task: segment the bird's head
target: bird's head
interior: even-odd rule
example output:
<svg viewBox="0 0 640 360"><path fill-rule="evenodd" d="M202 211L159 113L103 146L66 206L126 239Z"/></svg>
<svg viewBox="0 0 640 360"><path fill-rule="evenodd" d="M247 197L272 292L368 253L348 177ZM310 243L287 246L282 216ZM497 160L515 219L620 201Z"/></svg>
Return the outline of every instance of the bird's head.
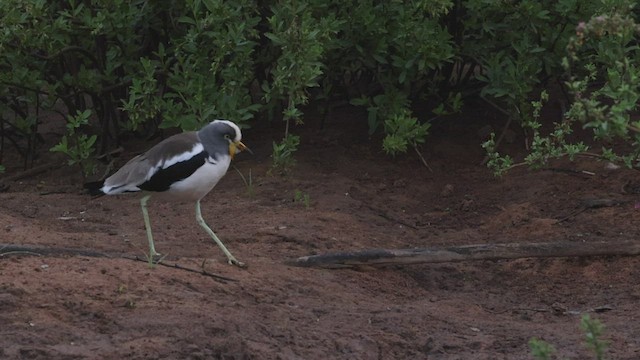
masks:
<svg viewBox="0 0 640 360"><path fill-rule="evenodd" d="M241 142L242 135L238 126L233 122L226 120L214 120L199 131L198 135L203 143L207 151L211 153L217 153L227 151L227 154L233 159L235 154L245 150L251 152L249 148ZM215 147L215 149L210 149L206 147ZM223 146L225 150L222 150Z"/></svg>

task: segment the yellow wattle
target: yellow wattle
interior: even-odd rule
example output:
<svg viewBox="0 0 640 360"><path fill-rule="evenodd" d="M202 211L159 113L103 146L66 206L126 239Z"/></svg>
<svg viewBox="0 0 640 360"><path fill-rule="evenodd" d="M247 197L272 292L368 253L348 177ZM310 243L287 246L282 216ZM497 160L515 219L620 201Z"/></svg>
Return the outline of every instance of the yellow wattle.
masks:
<svg viewBox="0 0 640 360"><path fill-rule="evenodd" d="M229 147L229 152L231 159L233 159L236 152L237 152L237 148L235 144L232 142L230 142Z"/></svg>

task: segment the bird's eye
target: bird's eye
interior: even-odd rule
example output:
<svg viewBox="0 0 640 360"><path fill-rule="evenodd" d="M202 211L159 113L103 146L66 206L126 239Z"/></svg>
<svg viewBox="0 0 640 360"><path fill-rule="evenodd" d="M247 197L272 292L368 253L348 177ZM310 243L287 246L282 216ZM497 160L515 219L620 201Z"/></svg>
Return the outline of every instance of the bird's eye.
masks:
<svg viewBox="0 0 640 360"><path fill-rule="evenodd" d="M225 134L224 137L226 139L230 139L230 136L227 134Z"/></svg>

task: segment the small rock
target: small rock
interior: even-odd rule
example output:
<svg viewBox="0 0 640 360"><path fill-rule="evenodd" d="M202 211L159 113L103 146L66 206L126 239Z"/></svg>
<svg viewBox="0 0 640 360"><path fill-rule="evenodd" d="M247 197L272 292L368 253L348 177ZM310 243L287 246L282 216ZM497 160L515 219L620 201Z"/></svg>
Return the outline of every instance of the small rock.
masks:
<svg viewBox="0 0 640 360"><path fill-rule="evenodd" d="M464 200L463 200L460 206L460 209L463 211L470 211L474 203L475 202L471 199L466 199Z"/></svg>
<svg viewBox="0 0 640 360"><path fill-rule="evenodd" d="M616 170L620 169L620 166L615 164L611 162L606 162L604 166L604 169L607 170Z"/></svg>
<svg viewBox="0 0 640 360"><path fill-rule="evenodd" d="M440 194L443 197L450 197L454 190L454 186L451 184L446 184L443 188Z"/></svg>
<svg viewBox="0 0 640 360"><path fill-rule="evenodd" d="M424 344L422 345L422 349L421 349L423 353L428 354L432 352L436 347L436 345L434 340L432 337L428 337L430 338L427 338Z"/></svg>
<svg viewBox="0 0 640 360"><path fill-rule="evenodd" d="M555 315L562 315L567 313L568 312L568 308L565 305L558 302L554 302L550 307Z"/></svg>

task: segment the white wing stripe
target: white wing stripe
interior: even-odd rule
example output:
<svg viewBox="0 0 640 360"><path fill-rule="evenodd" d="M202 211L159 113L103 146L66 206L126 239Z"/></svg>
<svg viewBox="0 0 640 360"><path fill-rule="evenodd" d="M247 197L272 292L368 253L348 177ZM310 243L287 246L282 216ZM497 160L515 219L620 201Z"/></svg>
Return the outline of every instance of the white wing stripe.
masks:
<svg viewBox="0 0 640 360"><path fill-rule="evenodd" d="M176 154L172 157L165 159L161 167L163 170L179 162L186 161L205 150L200 142L194 144L194 146L189 152L185 152Z"/></svg>
<svg viewBox="0 0 640 360"><path fill-rule="evenodd" d="M189 160L196 155L204 151L204 146L200 143L195 143L193 147L190 151L177 154L171 157L165 159L161 164L157 164L150 168L145 178L145 181L150 180L157 171L161 169L165 169L177 163Z"/></svg>

